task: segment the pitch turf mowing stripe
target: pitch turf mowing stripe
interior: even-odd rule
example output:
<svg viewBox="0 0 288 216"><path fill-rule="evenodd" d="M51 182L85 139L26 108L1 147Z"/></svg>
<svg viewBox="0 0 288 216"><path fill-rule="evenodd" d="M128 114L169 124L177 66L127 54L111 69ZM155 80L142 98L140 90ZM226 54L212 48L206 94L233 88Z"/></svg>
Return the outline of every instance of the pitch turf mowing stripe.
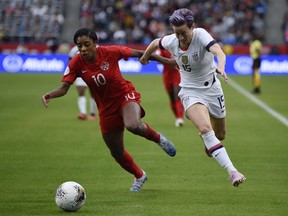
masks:
<svg viewBox="0 0 288 216"><path fill-rule="evenodd" d="M283 116L267 105L259 99L249 92L243 88L235 82L234 82L230 77L228 82L232 87L245 96L260 107L275 118L285 125L287 128L288 126L288 120Z"/></svg>

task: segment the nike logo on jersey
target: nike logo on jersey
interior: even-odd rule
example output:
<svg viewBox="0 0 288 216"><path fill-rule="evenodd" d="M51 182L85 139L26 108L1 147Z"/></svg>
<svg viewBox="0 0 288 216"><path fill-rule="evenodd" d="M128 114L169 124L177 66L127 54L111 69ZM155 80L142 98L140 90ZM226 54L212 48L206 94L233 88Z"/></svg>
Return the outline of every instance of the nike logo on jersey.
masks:
<svg viewBox="0 0 288 216"><path fill-rule="evenodd" d="M82 73L85 73L89 70L83 70Z"/></svg>

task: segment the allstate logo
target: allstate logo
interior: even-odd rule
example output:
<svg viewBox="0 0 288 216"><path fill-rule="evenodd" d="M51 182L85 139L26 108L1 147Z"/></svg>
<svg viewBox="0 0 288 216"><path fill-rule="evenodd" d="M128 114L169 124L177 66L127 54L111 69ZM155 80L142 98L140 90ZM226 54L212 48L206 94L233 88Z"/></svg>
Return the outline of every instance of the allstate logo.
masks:
<svg viewBox="0 0 288 216"><path fill-rule="evenodd" d="M163 64L157 64L157 67L158 71L162 73L164 67Z"/></svg>
<svg viewBox="0 0 288 216"><path fill-rule="evenodd" d="M12 55L7 55L3 60L3 68L8 72L17 72L21 70L23 64L23 60L20 56L15 54L10 54Z"/></svg>
<svg viewBox="0 0 288 216"><path fill-rule="evenodd" d="M252 69L252 63L253 63L251 58L246 56L245 57L241 57L237 58L234 62L234 67L236 72L240 74L247 75L247 74L251 74L252 71L251 67Z"/></svg>

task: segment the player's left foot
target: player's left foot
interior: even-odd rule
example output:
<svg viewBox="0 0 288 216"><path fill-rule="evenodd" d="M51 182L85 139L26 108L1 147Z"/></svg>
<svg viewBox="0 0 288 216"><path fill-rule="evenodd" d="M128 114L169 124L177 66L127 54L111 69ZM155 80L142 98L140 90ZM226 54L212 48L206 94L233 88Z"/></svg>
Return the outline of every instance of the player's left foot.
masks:
<svg viewBox="0 0 288 216"><path fill-rule="evenodd" d="M137 192L141 190L144 183L147 181L147 176L146 174L142 169L143 173L142 177L138 179L134 178L132 186L130 189L130 191L135 192Z"/></svg>
<svg viewBox="0 0 288 216"><path fill-rule="evenodd" d="M176 155L176 150L173 143L166 138L162 133L158 133L160 134L160 140L158 144L168 155L172 157Z"/></svg>
<svg viewBox="0 0 288 216"><path fill-rule="evenodd" d="M95 119L95 114L91 114L88 119L90 121L96 120Z"/></svg>
<svg viewBox="0 0 288 216"><path fill-rule="evenodd" d="M230 178L231 182L232 182L233 186L237 187L246 180L245 176L239 172L237 171L232 171L229 178Z"/></svg>

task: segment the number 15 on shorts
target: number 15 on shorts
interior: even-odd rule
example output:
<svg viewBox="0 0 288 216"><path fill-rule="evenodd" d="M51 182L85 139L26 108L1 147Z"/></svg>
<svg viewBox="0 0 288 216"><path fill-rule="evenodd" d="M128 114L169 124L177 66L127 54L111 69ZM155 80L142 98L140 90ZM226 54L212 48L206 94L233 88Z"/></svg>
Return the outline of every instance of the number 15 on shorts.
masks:
<svg viewBox="0 0 288 216"><path fill-rule="evenodd" d="M224 95L221 95L221 96L217 98L219 103L219 105L221 109L225 108Z"/></svg>

